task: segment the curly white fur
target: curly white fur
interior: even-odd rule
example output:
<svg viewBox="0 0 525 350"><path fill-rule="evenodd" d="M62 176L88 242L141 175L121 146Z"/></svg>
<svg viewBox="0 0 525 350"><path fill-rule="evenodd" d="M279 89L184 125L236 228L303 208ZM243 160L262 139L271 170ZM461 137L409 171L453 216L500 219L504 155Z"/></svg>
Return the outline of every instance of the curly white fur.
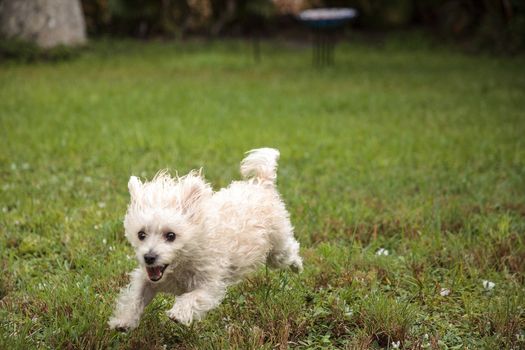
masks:
<svg viewBox="0 0 525 350"><path fill-rule="evenodd" d="M198 172L191 172L182 178L172 178L165 172L158 173L152 181L144 183L132 175L128 183L131 199L124 222L126 237L134 248L140 266L131 273L131 283L120 293L114 314L108 323L112 329L127 330L137 327L144 308L159 291L176 294L176 302L166 314L173 320L189 325L192 321L202 319L208 311L218 306L224 297L228 286L239 281L243 276L265 263L274 268L290 267L295 272L302 272L302 260L299 254L299 244L294 238L288 212L275 187L277 163L279 153L276 149L263 148L250 151L241 164L241 173L246 181L236 181L226 188L215 193ZM154 263L146 264L145 255L156 257ZM176 233L173 241L168 240L170 232Z"/></svg>

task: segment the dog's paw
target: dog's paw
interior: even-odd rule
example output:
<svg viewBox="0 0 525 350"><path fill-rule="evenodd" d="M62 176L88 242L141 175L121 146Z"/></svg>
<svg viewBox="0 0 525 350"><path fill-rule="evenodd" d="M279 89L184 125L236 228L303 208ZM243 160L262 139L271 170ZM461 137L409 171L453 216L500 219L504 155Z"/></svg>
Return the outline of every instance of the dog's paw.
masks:
<svg viewBox="0 0 525 350"><path fill-rule="evenodd" d="M291 270L295 273L301 273L303 270L303 265L301 260L296 260L290 264L290 266Z"/></svg>
<svg viewBox="0 0 525 350"><path fill-rule="evenodd" d="M166 311L166 314L172 321L183 324L183 325L188 326L192 323L193 320L191 308L187 307L184 305L179 304L175 304L172 309Z"/></svg>
<svg viewBox="0 0 525 350"><path fill-rule="evenodd" d="M109 320L108 324L110 328L116 330L120 332L127 332L137 327L135 323L127 322L125 320L115 319L117 318L113 318Z"/></svg>
<svg viewBox="0 0 525 350"><path fill-rule="evenodd" d="M119 326L115 328L116 331L124 333L128 332L131 329L128 327L123 326Z"/></svg>

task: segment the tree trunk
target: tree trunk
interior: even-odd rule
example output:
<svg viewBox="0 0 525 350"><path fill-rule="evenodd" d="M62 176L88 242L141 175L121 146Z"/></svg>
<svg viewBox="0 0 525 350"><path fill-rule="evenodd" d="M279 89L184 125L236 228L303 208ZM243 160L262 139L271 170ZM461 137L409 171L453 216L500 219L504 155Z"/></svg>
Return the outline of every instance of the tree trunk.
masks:
<svg viewBox="0 0 525 350"><path fill-rule="evenodd" d="M85 23L81 7L80 0L0 0L0 35L4 38L25 40L33 42L41 47L48 48L60 45L78 45L86 42L86 32Z"/></svg>

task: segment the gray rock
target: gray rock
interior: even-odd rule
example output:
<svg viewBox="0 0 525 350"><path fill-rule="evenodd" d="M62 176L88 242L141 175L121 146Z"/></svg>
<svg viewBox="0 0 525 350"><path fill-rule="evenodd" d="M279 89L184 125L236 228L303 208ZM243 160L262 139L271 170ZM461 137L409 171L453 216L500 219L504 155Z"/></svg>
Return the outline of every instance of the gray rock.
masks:
<svg viewBox="0 0 525 350"><path fill-rule="evenodd" d="M0 35L5 38L31 41L44 48L48 48L60 45L65 45L70 46L84 44L86 41L86 31L85 22L81 7L80 0L0 0Z"/></svg>

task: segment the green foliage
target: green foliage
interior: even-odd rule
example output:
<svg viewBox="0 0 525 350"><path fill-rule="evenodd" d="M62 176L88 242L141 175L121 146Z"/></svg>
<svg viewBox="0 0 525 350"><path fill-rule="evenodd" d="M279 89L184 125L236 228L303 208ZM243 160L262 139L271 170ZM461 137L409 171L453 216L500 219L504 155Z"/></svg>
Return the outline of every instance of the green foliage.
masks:
<svg viewBox="0 0 525 350"><path fill-rule="evenodd" d="M74 61L31 64L10 63L0 68L0 128L4 142L0 150L0 252L0 349L46 348L249 349L352 349L389 348L398 340L402 349L522 348L525 344L524 292L525 230L525 150L523 146L525 97L523 57L467 56L398 36L378 48L357 42L337 46L336 65L320 70L312 69L310 51L276 42L262 43L263 61L252 63L249 43L229 41L220 42L152 43L121 41L97 42ZM229 290L226 300L203 321L187 328L169 321L165 314L174 297L160 295L147 309L138 329L128 334L111 333L106 325L119 289L129 281L126 273L136 266L132 250L123 235L121 221L128 201L127 180L131 174L151 178L158 169L169 168L182 174L200 166L216 190L239 178L238 167L244 151L259 146L274 146L282 150L277 184L289 209L305 261L305 272L298 276L287 271L260 270ZM483 279L496 283L492 291L483 288ZM375 254L381 248L389 250L388 256Z"/></svg>
<svg viewBox="0 0 525 350"><path fill-rule="evenodd" d="M161 36L171 37L191 33L210 35L225 34L277 33L296 32L302 28L306 37L306 29L293 21L279 21L280 12L270 0L253 0L249 1L229 0L211 1L207 0L187 1L159 0L82 0L88 30L92 35L113 34L133 36L143 38ZM515 53L525 49L525 2L518 0L479 1L475 0L450 0L446 1L428 0L421 1L407 0L325 0L312 2L305 7L352 7L358 10L359 16L355 22L358 27L367 31L395 29L404 29L416 27L429 29L443 40L458 42L470 50L481 50L502 53Z"/></svg>
<svg viewBox="0 0 525 350"><path fill-rule="evenodd" d="M358 315L357 327L362 329L374 339L376 340L379 346L384 347L392 346L392 343L400 342L403 345L408 337L412 325L416 322L417 310L410 303L392 299L382 294L373 294L371 295L366 295L359 310Z"/></svg>
<svg viewBox="0 0 525 350"><path fill-rule="evenodd" d="M483 334L490 336L494 335L507 346L510 347L521 337L525 336L523 325L525 318L525 308L524 310L525 301L522 293L516 292L497 297L489 304L488 312L483 315L480 327Z"/></svg>
<svg viewBox="0 0 525 350"><path fill-rule="evenodd" d="M418 2L418 16L425 25L436 29L444 35L458 39L464 42L472 49L482 49L497 52L516 52L525 49L525 4L518 0L478 1L474 0L448 1L427 0Z"/></svg>
<svg viewBox="0 0 525 350"><path fill-rule="evenodd" d="M4 40L0 40L0 61L15 61L24 62L47 61L60 61L72 59L77 56L82 49L78 48L63 46L59 46L47 49L41 48L35 44L30 42L17 40Z"/></svg>
<svg viewBox="0 0 525 350"><path fill-rule="evenodd" d="M413 23L416 14L415 9L418 2L411 0L355 0L331 1L324 1L328 6L349 7L356 8L359 12L359 22L362 27L369 29L386 29L407 27Z"/></svg>
<svg viewBox="0 0 525 350"><path fill-rule="evenodd" d="M240 27L245 28L264 27L264 20L275 15L274 7L270 1L264 0L241 1L235 0L213 1L206 0L190 1L184 1L156 0L152 1L136 0L86 0L82 2L87 21L88 31L93 34L113 33L143 37L150 37L162 35L167 36L177 35L186 33L217 34L226 27Z"/></svg>

